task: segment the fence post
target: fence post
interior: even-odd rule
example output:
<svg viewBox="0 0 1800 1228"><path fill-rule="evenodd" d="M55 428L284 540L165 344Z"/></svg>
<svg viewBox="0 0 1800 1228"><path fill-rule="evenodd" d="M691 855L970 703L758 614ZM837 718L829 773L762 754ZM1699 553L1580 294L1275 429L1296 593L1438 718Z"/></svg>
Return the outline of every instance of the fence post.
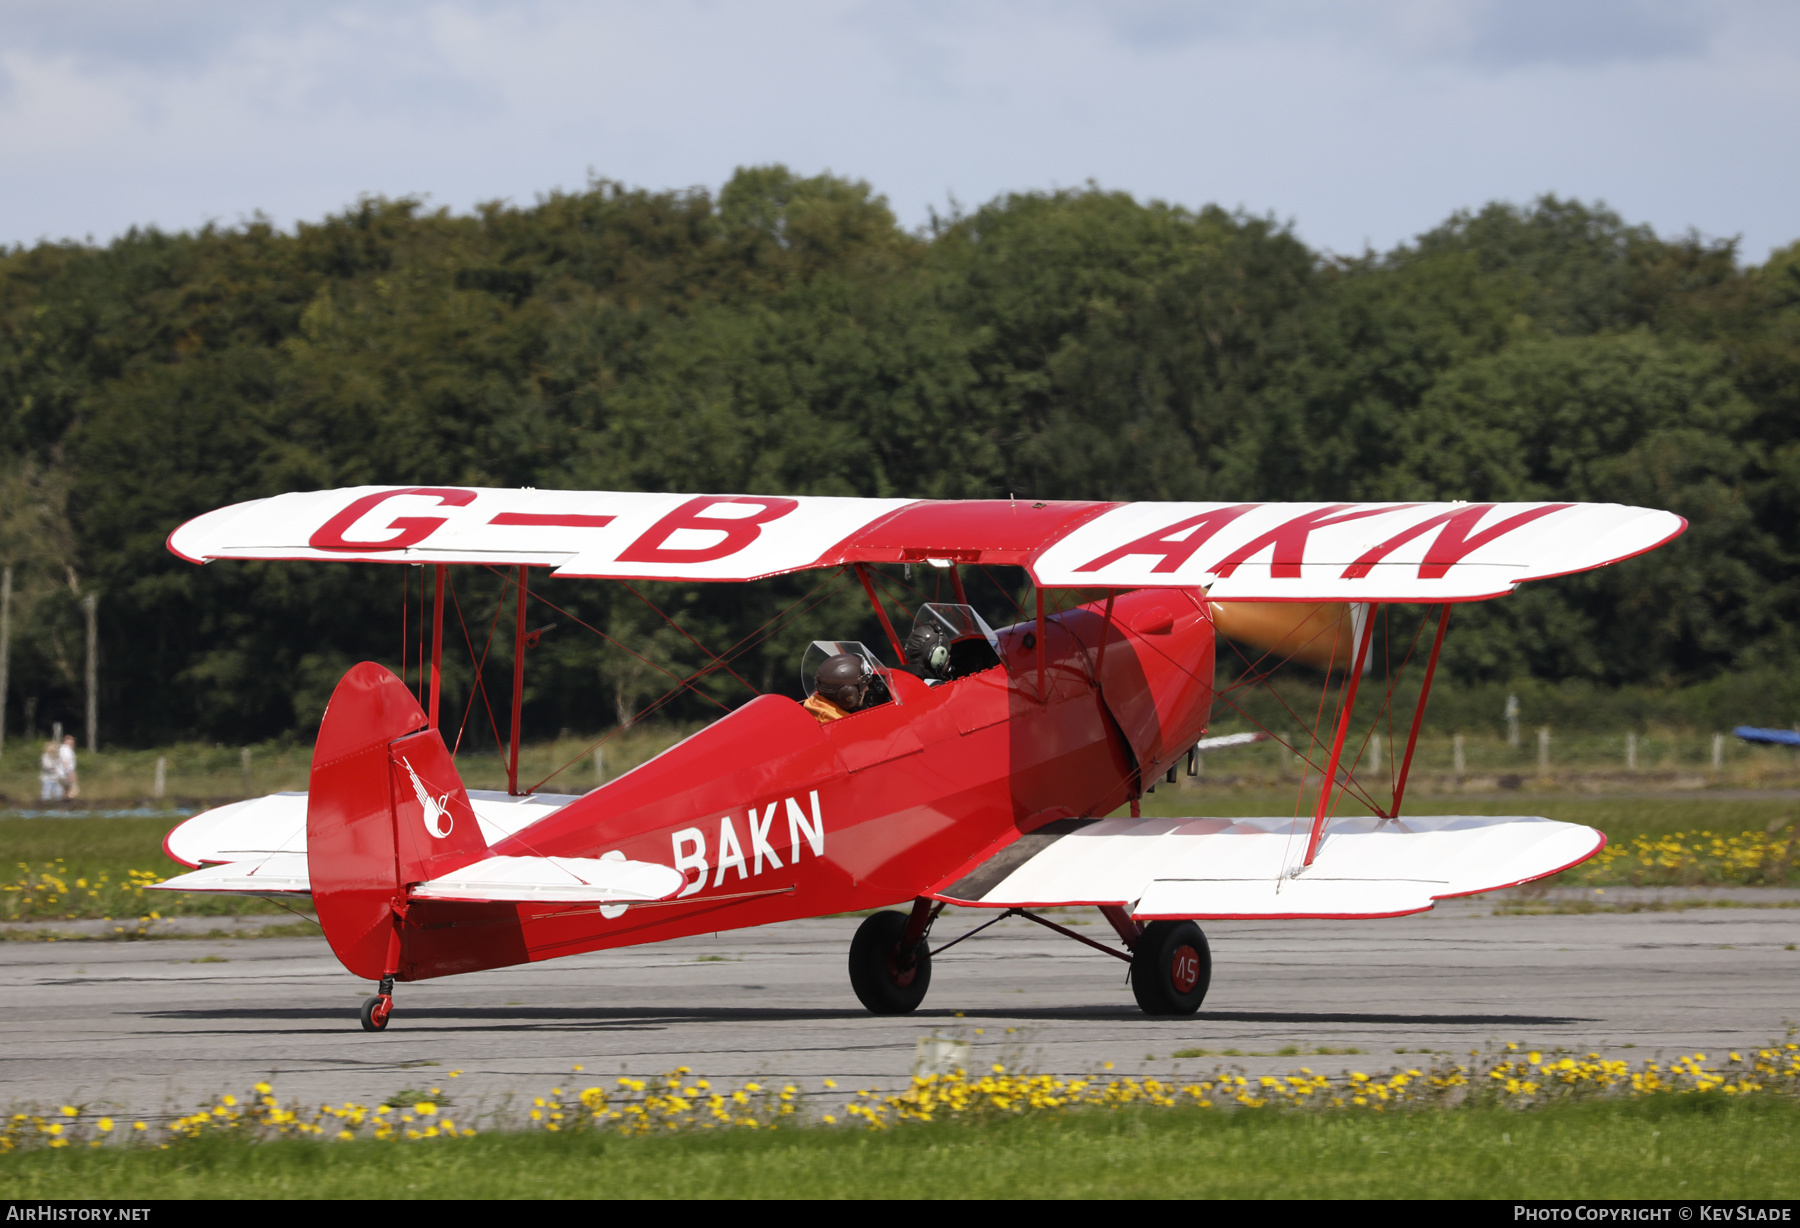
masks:
<svg viewBox="0 0 1800 1228"><path fill-rule="evenodd" d="M1459 784L1465 773L1466 766L1464 734L1458 733L1453 736L1453 770Z"/></svg>
<svg viewBox="0 0 1800 1228"><path fill-rule="evenodd" d="M10 645L10 611L12 592L13 569L10 565L5 567L0 580L0 754L3 754L5 730L5 706L8 690L9 653Z"/></svg>
<svg viewBox="0 0 1800 1228"><path fill-rule="evenodd" d="M165 795L166 756L158 756L155 763L155 769L153 789L153 798L162 799Z"/></svg>
<svg viewBox="0 0 1800 1228"><path fill-rule="evenodd" d="M241 752L244 796L248 798L252 796L251 786L252 774L252 751L247 745Z"/></svg>
<svg viewBox="0 0 1800 1228"><path fill-rule="evenodd" d="M596 748L593 755L595 781L597 786L605 782L603 759L603 753L600 748Z"/></svg>
<svg viewBox="0 0 1800 1228"><path fill-rule="evenodd" d="M1635 771L1638 766L1638 741L1635 732L1627 733L1626 742L1626 762L1628 770Z"/></svg>
<svg viewBox="0 0 1800 1228"><path fill-rule="evenodd" d="M1551 739L1549 727L1540 727L1538 731L1538 768L1540 776L1548 776L1550 771L1550 745Z"/></svg>
<svg viewBox="0 0 1800 1228"><path fill-rule="evenodd" d="M90 593L81 599L81 607L84 612L86 623L85 702L86 731L89 754L97 753L97 595Z"/></svg>
<svg viewBox="0 0 1800 1228"><path fill-rule="evenodd" d="M1716 733L1712 736L1711 765L1713 771L1717 772L1722 770L1723 762L1723 752L1725 741L1725 735Z"/></svg>
<svg viewBox="0 0 1800 1228"><path fill-rule="evenodd" d="M1382 766L1381 751L1382 744L1380 733L1371 735L1370 747L1371 774L1373 778L1380 778Z"/></svg>

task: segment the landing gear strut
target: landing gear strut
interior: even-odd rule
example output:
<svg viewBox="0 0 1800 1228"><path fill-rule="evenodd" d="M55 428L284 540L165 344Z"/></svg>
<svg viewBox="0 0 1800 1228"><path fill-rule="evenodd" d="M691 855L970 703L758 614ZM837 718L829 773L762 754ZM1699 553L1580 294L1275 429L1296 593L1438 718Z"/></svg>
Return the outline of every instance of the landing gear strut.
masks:
<svg viewBox="0 0 1800 1228"><path fill-rule="evenodd" d="M380 1031L385 1030L393 1008L392 993L395 979L391 976L383 978L380 983L378 995L367 998L362 1005L360 1013L361 1025L364 1031Z"/></svg>
<svg viewBox="0 0 1800 1228"><path fill-rule="evenodd" d="M1009 908L938 949L938 954L1012 916L1019 916L1129 963L1130 981L1136 1001L1145 1013L1155 1016L1186 1016L1198 1012L1210 985L1211 960L1208 942L1199 926L1190 920L1137 923L1122 906L1105 906L1100 909L1127 950L1119 950L1021 908ZM875 1015L908 1014L920 1005L929 986L932 951L926 938L942 906L920 897L909 914L896 911L879 912L864 919L851 944L849 966L852 987L862 1004Z"/></svg>

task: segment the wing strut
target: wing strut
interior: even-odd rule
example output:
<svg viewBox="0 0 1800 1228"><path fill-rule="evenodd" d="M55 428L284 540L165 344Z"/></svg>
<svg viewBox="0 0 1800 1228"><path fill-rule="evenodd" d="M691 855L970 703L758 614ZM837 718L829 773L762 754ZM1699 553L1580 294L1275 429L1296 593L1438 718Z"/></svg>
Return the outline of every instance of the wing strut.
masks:
<svg viewBox="0 0 1800 1228"><path fill-rule="evenodd" d="M1108 642L1113 626L1113 616L1116 591L1108 590L1105 602L1103 620L1094 667L1094 674L1097 679L1101 675Z"/></svg>
<svg viewBox="0 0 1800 1228"><path fill-rule="evenodd" d="M872 584L865 565L861 562L852 565L866 593L895 652L897 661L905 663L905 652L886 611Z"/></svg>
<svg viewBox="0 0 1800 1228"><path fill-rule="evenodd" d="M429 728L439 729L441 682L441 664L444 617L444 603L447 572L447 565L441 563L434 566L434 595L431 670L428 716Z"/></svg>
<svg viewBox="0 0 1800 1228"><path fill-rule="evenodd" d="M510 742L508 762L508 794L519 795L518 780L518 765L520 748L525 638L527 567L521 564L518 569L512 704Z"/></svg>
<svg viewBox="0 0 1800 1228"><path fill-rule="evenodd" d="M1038 697L1040 705L1047 705L1048 699L1045 684L1045 634L1046 630L1044 598L1042 588L1036 588L1036 631L1035 635Z"/></svg>
<svg viewBox="0 0 1800 1228"><path fill-rule="evenodd" d="M1327 768L1321 786L1303 865L1310 866L1314 861L1322 835L1332 791L1336 781L1342 751L1352 716L1358 689L1375 623L1374 611L1371 605L1366 612L1361 634L1358 638L1352 669L1346 682L1345 698L1340 712Z"/></svg>
<svg viewBox="0 0 1800 1228"><path fill-rule="evenodd" d="M1406 749L1395 784L1391 807L1386 817L1391 819L1398 817L1417 740L1452 606L1446 602L1442 607L1438 625L1428 660L1422 688L1411 726Z"/></svg>

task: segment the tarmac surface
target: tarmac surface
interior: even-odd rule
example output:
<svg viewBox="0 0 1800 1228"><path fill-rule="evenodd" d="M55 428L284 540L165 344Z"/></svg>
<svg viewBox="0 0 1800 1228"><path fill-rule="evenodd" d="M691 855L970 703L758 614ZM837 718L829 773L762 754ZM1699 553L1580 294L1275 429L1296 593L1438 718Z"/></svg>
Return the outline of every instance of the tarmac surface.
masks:
<svg viewBox="0 0 1800 1228"><path fill-rule="evenodd" d="M1151 1020L1136 1010L1121 962L1015 917L937 958L930 993L916 1015L870 1017L853 998L844 965L857 917L817 919L402 986L388 1032L362 1033L355 1012L372 987L344 972L317 937L0 943L5 1062L0 1062L0 1106L79 1104L158 1119L267 1078L284 1100L374 1103L407 1087L443 1086L459 1106L501 1110L555 1087L573 1088L685 1066L727 1084L792 1080L830 1106L858 1088L896 1087L912 1072L920 1038L934 1033L971 1043L971 1065L1090 1075L1112 1061L1115 1074L1197 1075L1223 1065L1256 1073L1395 1069L1506 1042L1639 1059L1743 1048L1782 1038L1800 1011L1800 892L1745 889L1694 893L1608 891L1605 907L1731 904L1666 910L1514 915L1495 908L1569 906L1595 894L1450 902L1417 917L1361 922L1207 923L1214 961L1211 995L1197 1017ZM1092 910L1069 910L1054 917L1106 942L1112 931ZM945 914L932 936L940 944L988 918L969 911Z"/></svg>

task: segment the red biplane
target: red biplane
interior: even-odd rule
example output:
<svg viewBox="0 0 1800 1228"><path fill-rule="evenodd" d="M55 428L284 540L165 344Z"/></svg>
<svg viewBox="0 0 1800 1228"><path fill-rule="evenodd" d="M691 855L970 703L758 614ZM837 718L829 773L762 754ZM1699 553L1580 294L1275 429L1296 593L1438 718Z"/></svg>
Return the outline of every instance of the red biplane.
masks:
<svg viewBox="0 0 1800 1228"><path fill-rule="evenodd" d="M418 691L376 663L357 664L339 682L318 731L308 792L255 799L198 814L169 834L167 853L196 870L161 884L171 890L310 896L330 947L348 970L381 986L361 1011L365 1029L385 1028L397 983L796 918L906 905L866 917L850 944L850 984L871 1012L902 1013L918 1006L931 980L931 925L946 904L1026 917L1129 962L1136 1001L1153 1015L1197 1011L1211 978L1201 919L1390 917L1430 909L1436 900L1528 882L1585 860L1605 845L1598 831L1535 817L1400 816L1407 776L1451 606L1502 595L1521 583L1605 566L1664 544L1686 527L1674 514L1619 505L1443 503L1317 504L928 501L371 486L285 495L221 508L175 530L168 548L196 564L238 558L431 564L435 577L429 669L420 654ZM741 582L814 568L859 579L888 640L879 653L855 642L815 641L801 674L806 691L826 663L858 684L843 707L763 693L650 761L581 796L520 790L516 763L530 568L568 578ZM1138 798L1197 752L1215 702L1215 637L1338 670L1336 708L1296 751L1320 774L1317 798L1288 817L1138 818ZM518 570L509 792L466 791L438 726L446 570L463 564ZM1388 798L1378 801L1353 775L1364 745L1345 749L1378 622L1400 604L1425 607L1411 642L1425 674L1402 754L1389 736ZM1036 614L995 630L966 601L962 567L1022 566L1036 588ZM903 642L875 585L883 563L941 568L957 600L918 604ZM1096 906L1118 932L1117 949L1055 924L1041 909ZM1090 598L1047 613L1044 594L1060 589ZM1336 815L1346 797L1361 800L1367 816ZM1391 676L1379 706L1393 726Z"/></svg>

